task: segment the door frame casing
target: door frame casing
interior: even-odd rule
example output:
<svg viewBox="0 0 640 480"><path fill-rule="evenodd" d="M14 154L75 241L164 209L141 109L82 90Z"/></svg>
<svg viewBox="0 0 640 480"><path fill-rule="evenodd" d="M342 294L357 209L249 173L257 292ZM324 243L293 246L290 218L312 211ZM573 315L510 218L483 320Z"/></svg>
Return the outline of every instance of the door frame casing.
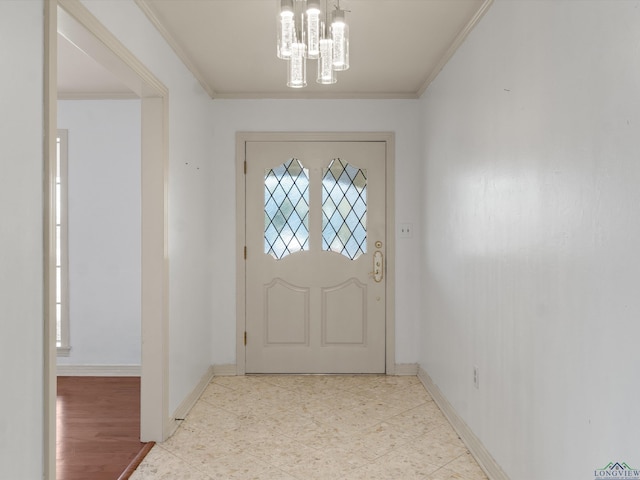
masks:
<svg viewBox="0 0 640 480"><path fill-rule="evenodd" d="M168 226L169 126L169 89L149 70L77 0L57 0L45 3L45 96L44 100L45 122L44 158L46 203L44 207L44 277L43 282L45 295L44 322L44 364L43 393L45 406L43 440L44 458L44 479L55 479L56 386L55 321L55 272L52 268L55 253L54 226L55 215L52 208L54 171L52 159L55 155L57 97L56 93L57 35L61 27L89 55L118 77L141 101L141 254L141 328L142 332L141 359L141 441L163 441L176 428L168 410L168 342L169 304Z"/></svg>
<svg viewBox="0 0 640 480"><path fill-rule="evenodd" d="M236 139L236 343L236 373L243 376L246 372L246 346L244 341L246 328L246 278L244 249L246 244L246 199L245 180L246 142L254 141L269 142L310 142L314 141L341 142L385 142L385 150L386 204L385 209L386 231L386 260L385 264L386 286L385 339L385 368L387 376L395 374L395 134L391 132L236 132Z"/></svg>

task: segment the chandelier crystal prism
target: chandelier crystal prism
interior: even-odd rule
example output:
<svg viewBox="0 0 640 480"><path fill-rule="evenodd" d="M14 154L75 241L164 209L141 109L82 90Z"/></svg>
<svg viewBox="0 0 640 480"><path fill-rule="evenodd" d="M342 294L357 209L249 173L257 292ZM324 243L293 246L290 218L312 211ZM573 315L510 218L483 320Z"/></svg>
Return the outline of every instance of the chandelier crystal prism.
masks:
<svg viewBox="0 0 640 480"><path fill-rule="evenodd" d="M277 57L288 61L287 86L294 88L301 88L307 86L306 71L306 60L317 60L317 74L316 81L320 84L333 84L337 81L335 72L347 70L349 66L349 27L346 22L345 15L346 10L341 9L338 0L331 12L327 9L329 0L278 0L279 10L277 17Z"/></svg>

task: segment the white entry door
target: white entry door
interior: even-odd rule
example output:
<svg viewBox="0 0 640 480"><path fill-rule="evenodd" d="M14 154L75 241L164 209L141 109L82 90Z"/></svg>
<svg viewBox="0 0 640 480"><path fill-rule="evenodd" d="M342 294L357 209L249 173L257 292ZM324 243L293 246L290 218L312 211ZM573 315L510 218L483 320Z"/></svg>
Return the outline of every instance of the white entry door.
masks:
<svg viewBox="0 0 640 480"><path fill-rule="evenodd" d="M293 142L247 141L246 146L246 276L246 373L385 373L385 184L386 142Z"/></svg>

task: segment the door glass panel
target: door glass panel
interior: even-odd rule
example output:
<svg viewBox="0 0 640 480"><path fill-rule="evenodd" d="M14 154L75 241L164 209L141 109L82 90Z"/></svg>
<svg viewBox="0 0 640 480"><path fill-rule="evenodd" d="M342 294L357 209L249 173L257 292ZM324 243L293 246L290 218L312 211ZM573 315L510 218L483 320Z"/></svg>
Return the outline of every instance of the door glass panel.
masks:
<svg viewBox="0 0 640 480"><path fill-rule="evenodd" d="M322 228L323 250L337 252L353 260L366 252L366 234L367 188L366 169L359 169L337 158L333 160L325 172L323 178L323 192L322 201L323 223Z"/></svg>
<svg viewBox="0 0 640 480"><path fill-rule="evenodd" d="M303 168L299 160L294 158L273 169L265 170L264 193L265 228L264 233L264 253L272 255L275 259L280 259L291 253L308 249L309 235L308 227L309 205L309 180L308 169Z"/></svg>

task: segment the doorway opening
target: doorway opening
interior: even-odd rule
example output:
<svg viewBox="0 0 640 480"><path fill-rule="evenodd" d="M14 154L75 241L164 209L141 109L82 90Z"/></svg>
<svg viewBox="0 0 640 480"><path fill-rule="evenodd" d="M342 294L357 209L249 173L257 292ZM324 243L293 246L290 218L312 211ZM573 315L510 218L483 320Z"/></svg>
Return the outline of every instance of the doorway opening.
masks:
<svg viewBox="0 0 640 480"><path fill-rule="evenodd" d="M168 89L139 61L79 2L68 0L45 2L45 118L45 161L47 176L45 191L47 201L45 209L45 339L45 376L44 380L45 408L44 430L45 478L55 478L56 366L56 318L55 314L56 286L56 254L54 194L55 190L55 162L57 94L56 84L57 46L58 33L120 79L140 100L141 158L140 162L141 178L141 328L140 409L141 417L140 438L143 442L164 440L172 427L168 412L168 365L167 348L168 326L167 192L168 177Z"/></svg>

